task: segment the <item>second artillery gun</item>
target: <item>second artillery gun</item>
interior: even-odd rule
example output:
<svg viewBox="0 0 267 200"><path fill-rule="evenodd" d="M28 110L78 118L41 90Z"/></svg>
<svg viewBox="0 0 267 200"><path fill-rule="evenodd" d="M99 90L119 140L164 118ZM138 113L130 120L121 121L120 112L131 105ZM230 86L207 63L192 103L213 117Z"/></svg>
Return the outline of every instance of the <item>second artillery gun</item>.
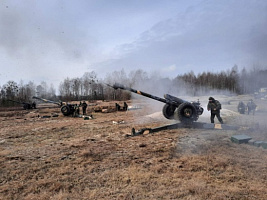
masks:
<svg viewBox="0 0 267 200"><path fill-rule="evenodd" d="M165 118L172 120L173 119L178 120L182 123L186 123L188 124L198 120L199 116L203 113L204 109L200 106L200 102L199 101L195 102L189 102L169 94L165 94L163 98L158 97L138 90L128 87L125 86L118 83L115 83L113 86L109 85L111 87L115 89L120 89L129 91L149 98L165 103L165 104L162 111Z"/></svg>
<svg viewBox="0 0 267 200"><path fill-rule="evenodd" d="M47 103L51 103L55 104L59 106L63 115L65 116L69 116L74 114L75 110L75 108L76 104L71 104L59 101L59 102L54 101L38 97L34 96L31 98L36 99L43 101Z"/></svg>
<svg viewBox="0 0 267 200"><path fill-rule="evenodd" d="M25 110L32 109L36 109L36 105L35 102L31 103L27 102L22 102L9 99L7 100L13 102L20 104L22 104L24 110L25 108Z"/></svg>

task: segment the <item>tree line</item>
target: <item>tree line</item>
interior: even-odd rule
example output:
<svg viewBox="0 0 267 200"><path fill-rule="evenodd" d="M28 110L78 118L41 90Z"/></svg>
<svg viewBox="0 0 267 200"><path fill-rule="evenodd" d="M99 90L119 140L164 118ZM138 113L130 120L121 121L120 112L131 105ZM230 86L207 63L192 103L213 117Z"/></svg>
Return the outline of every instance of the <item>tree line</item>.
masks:
<svg viewBox="0 0 267 200"><path fill-rule="evenodd" d="M125 73L124 69L107 74L105 78L100 79L94 71L90 72L85 72L82 77L70 78L66 78L59 84L57 94L53 84L49 84L44 81L37 85L31 81L25 84L22 80L18 83L12 80L1 86L0 87L0 98L1 106L15 105L8 100L11 100L27 102L32 102L32 96L36 96L57 101L59 99L63 101L82 100L126 100L131 98L131 95L128 91L116 90L105 84L112 84L116 82L122 83L129 87L134 87L146 91L152 91L151 94L158 95L152 90L156 88L158 92L161 89L167 93L178 94L195 95L211 94L214 92L227 92L235 94L249 94L253 93L262 87L267 87L267 70L254 67L250 71L245 68L239 71L236 65L231 69L226 71L214 72L203 72L196 75L193 71L181 75L177 75L174 79L160 77L158 74L150 74L140 69L132 71L128 74Z"/></svg>

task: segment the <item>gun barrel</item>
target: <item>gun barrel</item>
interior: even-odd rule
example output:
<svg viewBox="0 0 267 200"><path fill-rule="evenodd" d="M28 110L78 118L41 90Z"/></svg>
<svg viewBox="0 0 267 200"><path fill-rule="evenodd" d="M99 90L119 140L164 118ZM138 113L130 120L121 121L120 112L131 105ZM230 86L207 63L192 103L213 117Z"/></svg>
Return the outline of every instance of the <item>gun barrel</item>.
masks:
<svg viewBox="0 0 267 200"><path fill-rule="evenodd" d="M12 102L19 103L21 104L22 103L14 100L8 99L7 100Z"/></svg>
<svg viewBox="0 0 267 200"><path fill-rule="evenodd" d="M49 100L42 98L34 96L31 98L36 99L43 101L47 103L52 103L60 106L61 104L58 102L54 102L56 101Z"/></svg>
<svg viewBox="0 0 267 200"><path fill-rule="evenodd" d="M174 103L169 101L169 100L162 98L146 93L139 90L134 89L129 87L127 87L121 84L117 83L116 83L112 86L110 87L113 87L115 89L120 89L129 91L143 96L159 101L165 103L169 104L173 104Z"/></svg>
<svg viewBox="0 0 267 200"><path fill-rule="evenodd" d="M9 99L7 100L10 101L20 104L28 104L30 103L21 102Z"/></svg>
<svg viewBox="0 0 267 200"><path fill-rule="evenodd" d="M170 101L175 103L173 104L176 104L178 106L183 103L187 102L189 101L186 101L180 98L173 96L169 94L165 94L164 97L164 98L169 100Z"/></svg>

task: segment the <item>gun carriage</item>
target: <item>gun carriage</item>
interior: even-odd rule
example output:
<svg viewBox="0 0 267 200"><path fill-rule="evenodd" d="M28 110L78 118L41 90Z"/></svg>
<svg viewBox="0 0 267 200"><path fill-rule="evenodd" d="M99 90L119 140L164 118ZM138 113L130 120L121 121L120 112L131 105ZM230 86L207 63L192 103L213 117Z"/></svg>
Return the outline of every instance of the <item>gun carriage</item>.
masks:
<svg viewBox="0 0 267 200"><path fill-rule="evenodd" d="M63 115L65 116L69 116L74 114L75 110L75 108L76 104L71 104L59 101L59 102L54 101L38 97L34 96L31 98L36 99L37 99L47 103L51 103L55 104L59 106Z"/></svg>
<svg viewBox="0 0 267 200"><path fill-rule="evenodd" d="M113 84L115 85L108 85L111 87L117 90L118 89L126 90L146 97L159 101L165 104L163 107L162 112L165 118L172 120L173 119L178 120L182 123L191 123L198 120L199 116L202 115L202 114L204 110L201 106L199 101L195 102L190 102L174 96L165 93L164 98L159 97L128 87L118 83Z"/></svg>
<svg viewBox="0 0 267 200"><path fill-rule="evenodd" d="M23 108L23 109L27 110L28 109L36 109L36 104L34 103L24 102L12 100L8 99L8 101L14 102L20 104L22 104Z"/></svg>

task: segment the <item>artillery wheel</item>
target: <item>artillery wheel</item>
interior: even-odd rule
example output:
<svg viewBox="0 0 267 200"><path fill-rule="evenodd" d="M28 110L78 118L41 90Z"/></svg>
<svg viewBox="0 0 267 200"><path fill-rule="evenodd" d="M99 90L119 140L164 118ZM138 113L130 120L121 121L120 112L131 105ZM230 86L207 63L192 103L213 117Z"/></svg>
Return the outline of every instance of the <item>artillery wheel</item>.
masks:
<svg viewBox="0 0 267 200"><path fill-rule="evenodd" d="M28 105L26 104L24 104L23 107L23 109L27 110L28 109Z"/></svg>
<svg viewBox="0 0 267 200"><path fill-rule="evenodd" d="M165 118L170 119L170 120L174 119L174 112L176 108L175 106L169 104L165 104L162 111Z"/></svg>
<svg viewBox="0 0 267 200"><path fill-rule="evenodd" d="M192 122L197 120L198 118L196 109L191 103L187 102L183 103L176 109L174 114L176 119L180 120L183 123L192 123Z"/></svg>
<svg viewBox="0 0 267 200"><path fill-rule="evenodd" d="M66 116L70 115L70 107L66 105L65 105L61 107L61 111L64 116Z"/></svg>
<svg viewBox="0 0 267 200"><path fill-rule="evenodd" d="M25 110L32 109L32 106L29 104L24 104L23 107Z"/></svg>

